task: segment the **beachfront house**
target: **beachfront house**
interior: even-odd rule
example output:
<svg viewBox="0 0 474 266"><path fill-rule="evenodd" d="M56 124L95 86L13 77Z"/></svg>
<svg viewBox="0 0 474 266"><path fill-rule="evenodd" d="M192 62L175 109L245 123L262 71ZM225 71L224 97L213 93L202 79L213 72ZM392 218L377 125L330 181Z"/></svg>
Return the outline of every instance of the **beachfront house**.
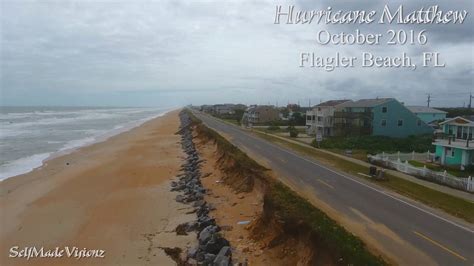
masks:
<svg viewBox="0 0 474 266"><path fill-rule="evenodd" d="M330 136L334 136L334 113L337 106L351 100L331 100L319 104L315 106L311 109L306 111L306 130L308 135L319 135L323 137Z"/></svg>
<svg viewBox="0 0 474 266"><path fill-rule="evenodd" d="M261 124L269 123L270 122L279 120L279 113L278 109L273 106L269 105L260 105L258 106L250 106L246 111L244 114L243 119L243 123L248 125Z"/></svg>
<svg viewBox="0 0 474 266"><path fill-rule="evenodd" d="M474 163L474 146L472 142L472 137L474 130L474 116L465 116L459 117L452 118L440 123L443 131L443 135L438 137L433 143L436 148L436 158L439 163L443 165L459 166L462 169Z"/></svg>
<svg viewBox="0 0 474 266"><path fill-rule="evenodd" d="M374 136L384 136L400 138L404 138L413 135L432 134L434 130L401 103L393 98L378 98L374 99L363 99L352 102L346 102L338 105L334 114L334 135L345 136L371 135Z"/></svg>
<svg viewBox="0 0 474 266"><path fill-rule="evenodd" d="M430 124L437 121L441 121L446 119L447 112L433 108L429 107L421 106L407 106L407 108L423 121L428 124Z"/></svg>

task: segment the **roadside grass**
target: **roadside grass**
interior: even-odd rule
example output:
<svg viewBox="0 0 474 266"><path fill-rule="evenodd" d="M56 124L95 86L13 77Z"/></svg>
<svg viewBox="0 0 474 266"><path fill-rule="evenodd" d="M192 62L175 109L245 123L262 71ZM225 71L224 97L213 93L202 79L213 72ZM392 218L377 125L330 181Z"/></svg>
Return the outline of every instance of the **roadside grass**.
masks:
<svg viewBox="0 0 474 266"><path fill-rule="evenodd" d="M350 157L367 162L367 157L368 153L366 150L360 149L351 149L351 153ZM317 145L314 141L310 143L306 142L299 138L292 138L288 136L284 136L280 135L280 137L282 137L302 143L308 145L308 144L314 147L317 147ZM339 154L347 156L346 151L346 149L336 148L326 148L324 149L338 154ZM273 134L283 132L288 132L284 130L258 129L254 129L254 130L269 134Z"/></svg>
<svg viewBox="0 0 474 266"><path fill-rule="evenodd" d="M288 126L282 126L278 127L278 126L271 125L267 127L262 127L252 128L255 130L268 133L289 133ZM300 133L304 133L307 131L303 128L293 128Z"/></svg>
<svg viewBox="0 0 474 266"><path fill-rule="evenodd" d="M448 167L443 167L443 166L430 163L420 162L415 160L411 160L407 162L413 166L423 168L425 165L427 169L428 169L439 172L444 172L445 170L450 174L457 177L463 177L474 176L474 172L472 170L470 171L463 171L459 169L456 169Z"/></svg>
<svg viewBox="0 0 474 266"><path fill-rule="evenodd" d="M315 159L327 165L347 173L364 179L390 189L398 193L419 201L430 206L441 209L450 214L465 220L471 223L474 222L474 203L468 201L454 196L437 191L432 189L386 173L388 181L379 181L357 174L361 173L367 174L370 168L337 157L323 152L311 147L305 147L279 139L271 135L257 132L258 136L268 141L295 151L301 154Z"/></svg>
<svg viewBox="0 0 474 266"><path fill-rule="evenodd" d="M350 151L352 152L350 156L352 158L367 162L367 155L368 155L367 151L359 149L355 149ZM347 150L335 149L326 149L326 150L343 155L347 156L346 151Z"/></svg>
<svg viewBox="0 0 474 266"><path fill-rule="evenodd" d="M239 122L235 119L231 119L223 118L221 119L225 121L233 124L239 126L241 125L240 122Z"/></svg>
<svg viewBox="0 0 474 266"><path fill-rule="evenodd" d="M315 207L305 199L298 195L288 187L280 182L274 182L270 184L270 188L265 195L265 200L276 213L278 217L287 223L294 224L299 224L299 226L305 226L309 228L309 233L316 237L317 239L322 241L330 250L335 252L335 257L340 259L339 261L340 265L386 265L383 259L372 254L368 250L362 240L350 233L343 227L338 224L323 212Z"/></svg>
<svg viewBox="0 0 474 266"><path fill-rule="evenodd" d="M277 212L278 218L282 220L290 226L297 226L301 228L308 228L308 234L318 239L323 246L332 252L334 259L344 265L388 265L382 258L371 253L361 239L351 233L305 199L300 196L290 188L279 181L268 176L265 172L266 168L262 166L215 131L206 126L190 112L186 110L191 117L194 124L198 129L201 134L210 139L214 139L219 149L221 149L237 163L240 170L251 170L256 169L254 177L262 180L267 187L264 197L265 204L273 210Z"/></svg>
<svg viewBox="0 0 474 266"><path fill-rule="evenodd" d="M320 148L331 149L338 149L345 150L349 149L354 150L364 150L370 154L374 154L384 152L388 153L401 152L421 152L434 151L434 147L432 144L432 135L423 135L421 136L410 136L406 138L393 138L382 136L362 136L350 137L352 136L344 137L330 137L323 140L320 144ZM312 144L316 147L316 142Z"/></svg>

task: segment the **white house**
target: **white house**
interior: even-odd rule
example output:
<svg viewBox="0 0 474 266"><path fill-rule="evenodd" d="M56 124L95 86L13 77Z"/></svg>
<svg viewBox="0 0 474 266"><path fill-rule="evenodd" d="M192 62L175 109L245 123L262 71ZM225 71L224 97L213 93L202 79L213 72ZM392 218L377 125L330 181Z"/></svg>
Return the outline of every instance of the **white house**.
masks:
<svg viewBox="0 0 474 266"><path fill-rule="evenodd" d="M312 135L321 134L321 136L334 136L334 129L333 131L334 124L334 112L337 106L344 103L351 101L349 100L331 100L319 104L315 106L310 110L306 111L306 120L307 134Z"/></svg>

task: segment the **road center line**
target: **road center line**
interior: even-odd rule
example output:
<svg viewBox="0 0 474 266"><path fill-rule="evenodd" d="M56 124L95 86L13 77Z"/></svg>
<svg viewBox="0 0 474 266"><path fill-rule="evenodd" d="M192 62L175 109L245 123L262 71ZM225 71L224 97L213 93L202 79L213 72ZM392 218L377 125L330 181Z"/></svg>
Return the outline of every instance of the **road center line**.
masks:
<svg viewBox="0 0 474 266"><path fill-rule="evenodd" d="M423 235L423 234L416 231L414 231L412 232L421 238L437 246L451 254L465 261L467 261L467 259L456 252L444 246L436 241L432 239L427 236Z"/></svg>
<svg viewBox="0 0 474 266"><path fill-rule="evenodd" d="M317 179L317 181L327 186L332 189L334 189L334 187L328 183L320 179Z"/></svg>
<svg viewBox="0 0 474 266"><path fill-rule="evenodd" d="M474 231L466 227L449 220L431 212L423 209L417 206L398 198L387 193L386 192L373 187L355 179L340 173L306 158L287 150L282 148L277 145L270 142L257 137L251 135L247 133L242 130L233 128L233 126L229 126L230 129L234 131L245 135L248 137L255 139L259 141L263 141L272 146L280 150L310 163L320 167L329 171L348 180L352 181L361 185L395 200L409 206L414 208L426 214L430 215L443 221L466 231L474 235Z"/></svg>

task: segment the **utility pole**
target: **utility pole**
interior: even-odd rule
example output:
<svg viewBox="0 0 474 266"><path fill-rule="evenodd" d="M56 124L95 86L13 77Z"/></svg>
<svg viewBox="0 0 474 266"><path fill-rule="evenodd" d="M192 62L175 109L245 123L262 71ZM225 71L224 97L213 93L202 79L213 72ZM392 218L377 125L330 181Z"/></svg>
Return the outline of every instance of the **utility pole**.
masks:
<svg viewBox="0 0 474 266"><path fill-rule="evenodd" d="M472 101L473 95L472 97L472 93L471 91L469 98L469 103L468 107L470 110L472 106L471 103L472 105Z"/></svg>
<svg viewBox="0 0 474 266"><path fill-rule="evenodd" d="M431 99L431 95L429 92L427 95L427 107L430 107L430 104L432 100Z"/></svg>

